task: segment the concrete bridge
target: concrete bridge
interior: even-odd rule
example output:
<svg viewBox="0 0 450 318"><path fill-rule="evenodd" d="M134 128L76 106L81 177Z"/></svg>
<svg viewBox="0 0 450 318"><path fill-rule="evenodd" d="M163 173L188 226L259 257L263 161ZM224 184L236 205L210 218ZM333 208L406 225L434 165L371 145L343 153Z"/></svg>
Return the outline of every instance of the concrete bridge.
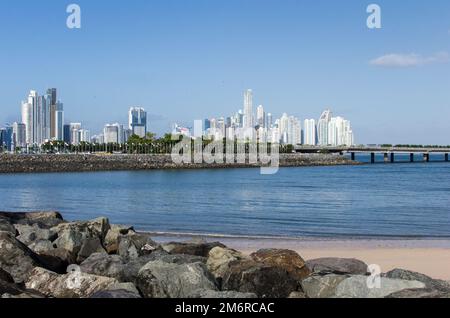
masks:
<svg viewBox="0 0 450 318"><path fill-rule="evenodd" d="M384 154L384 162L395 163L395 154L409 154L409 161L414 163L416 154L423 154L423 162L430 162L430 154L437 153L444 154L444 161L448 163L449 159L450 148L420 147L416 148L412 147L370 147L372 146L364 147L339 147L297 146L294 148L297 153L338 153L342 155L348 152L351 156L351 160L356 160L356 154L370 154L371 163L375 163L376 154Z"/></svg>

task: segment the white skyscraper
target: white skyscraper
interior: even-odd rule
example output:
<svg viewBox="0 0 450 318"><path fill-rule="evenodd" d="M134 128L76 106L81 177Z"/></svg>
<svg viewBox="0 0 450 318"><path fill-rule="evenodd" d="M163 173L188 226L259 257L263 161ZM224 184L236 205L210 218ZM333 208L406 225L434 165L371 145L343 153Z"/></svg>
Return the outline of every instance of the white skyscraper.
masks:
<svg viewBox="0 0 450 318"><path fill-rule="evenodd" d="M248 89L244 94L244 106L243 127L246 128L253 128L254 125L253 120L253 94L251 89Z"/></svg>
<svg viewBox="0 0 450 318"><path fill-rule="evenodd" d="M320 117L318 123L317 128L318 140L318 144L321 146L326 146L331 143L328 140L328 130L330 119L331 121L332 114L330 110L325 110Z"/></svg>
<svg viewBox="0 0 450 318"><path fill-rule="evenodd" d="M304 144L306 145L315 146L316 144L316 124L314 119L308 119L304 120Z"/></svg>
<svg viewBox="0 0 450 318"><path fill-rule="evenodd" d="M33 105L27 102L23 102L22 105L22 122L25 126L25 138L26 144L33 144L34 140L33 133Z"/></svg>
<svg viewBox="0 0 450 318"><path fill-rule="evenodd" d="M263 128L265 128L265 122L266 122L265 118L265 114L264 109L262 105L259 105L257 108L257 114L256 116L257 120L256 124Z"/></svg>

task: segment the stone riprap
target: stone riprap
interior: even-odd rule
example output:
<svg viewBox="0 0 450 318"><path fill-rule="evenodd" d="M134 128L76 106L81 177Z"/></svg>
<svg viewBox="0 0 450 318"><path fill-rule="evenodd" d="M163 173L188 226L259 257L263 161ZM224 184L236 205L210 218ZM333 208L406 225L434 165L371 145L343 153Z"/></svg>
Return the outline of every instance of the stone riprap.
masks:
<svg viewBox="0 0 450 318"><path fill-rule="evenodd" d="M189 163L178 164L174 163L170 155L137 155L117 154L111 155L101 154L59 154L37 155L22 155L0 154L0 173L20 173L43 172L74 172L107 171L142 170L161 169L191 169L214 168L233 168L260 167L261 164L216 163L212 164L203 163L199 164ZM344 165L357 165L358 163L350 160L342 156L321 154L280 154L279 166L286 167L319 166Z"/></svg>
<svg viewBox="0 0 450 318"><path fill-rule="evenodd" d="M103 217L88 221L68 222L57 212L18 213L0 212L0 298L232 298L382 298L450 298L450 284L418 273L398 269L379 275L379 286L368 283L375 282L366 269L368 265L358 259L325 258L306 261L294 251L282 249L263 249L247 255L216 242L199 241L158 243L151 239L150 234L137 232L130 226L111 225L108 219Z"/></svg>

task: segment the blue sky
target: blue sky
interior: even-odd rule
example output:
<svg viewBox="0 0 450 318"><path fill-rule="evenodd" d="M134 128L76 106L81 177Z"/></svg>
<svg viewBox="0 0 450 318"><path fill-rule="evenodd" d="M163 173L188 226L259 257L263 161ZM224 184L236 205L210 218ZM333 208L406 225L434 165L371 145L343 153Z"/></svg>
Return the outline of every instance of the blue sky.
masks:
<svg viewBox="0 0 450 318"><path fill-rule="evenodd" d="M170 129L171 122L189 124L195 119L232 114L242 107L244 89L253 88L255 104L262 104L277 117L284 112L304 118L318 118L324 108L331 108L335 113L351 119L358 143L427 143L450 144L450 4L449 0L413 1L201 0L118 1L84 0L65 1L57 0L39 1L1 0L0 5L0 95L0 124L20 119L20 102L31 88L42 92L48 87L57 87L65 108L67 121L80 121L95 134L108 122L127 122L127 108L133 105L144 106L150 114L150 129L160 134ZM71 3L78 3L82 10L82 27L79 31L66 28L66 6ZM368 30L366 7L371 3L378 3L382 9L382 30Z"/></svg>

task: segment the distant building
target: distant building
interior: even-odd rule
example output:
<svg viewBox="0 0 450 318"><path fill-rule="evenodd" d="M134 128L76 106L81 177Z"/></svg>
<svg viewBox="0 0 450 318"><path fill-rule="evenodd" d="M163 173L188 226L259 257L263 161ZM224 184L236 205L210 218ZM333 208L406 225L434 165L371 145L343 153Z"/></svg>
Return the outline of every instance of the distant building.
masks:
<svg viewBox="0 0 450 318"><path fill-rule="evenodd" d="M330 144L328 137L329 136L328 129L330 121L331 121L332 115L331 111L327 109L321 115L318 122L317 128L318 140L318 144L321 146L326 146Z"/></svg>
<svg viewBox="0 0 450 318"><path fill-rule="evenodd" d="M70 124L64 124L63 127L63 140L66 144L70 144L71 140L71 128Z"/></svg>
<svg viewBox="0 0 450 318"><path fill-rule="evenodd" d="M131 107L129 110L129 129L131 130L132 134L136 135L140 137L145 137L147 133L147 115L146 111L142 108L138 107Z"/></svg>
<svg viewBox="0 0 450 318"><path fill-rule="evenodd" d="M315 146L316 144L316 127L315 120L313 119L307 119L305 120L304 121L304 129L303 127L304 135L304 139L303 143L306 145Z"/></svg>
<svg viewBox="0 0 450 318"><path fill-rule="evenodd" d="M256 116L257 120L256 124L260 127L265 128L265 126L266 122L264 109L262 105L259 105L257 108L257 114Z"/></svg>
<svg viewBox="0 0 450 318"><path fill-rule="evenodd" d="M243 127L246 128L253 128L254 124L253 119L253 94L251 89L248 89L244 94L244 104L243 123Z"/></svg>
<svg viewBox="0 0 450 318"><path fill-rule="evenodd" d="M0 146L1 150L5 150L10 151L12 150L13 139L12 141L13 135L13 128L10 126L6 126L8 127L2 128L0 130Z"/></svg>
<svg viewBox="0 0 450 318"><path fill-rule="evenodd" d="M116 123L114 124L108 124L104 126L104 131L103 136L104 134L104 143L123 143L123 125Z"/></svg>
<svg viewBox="0 0 450 318"><path fill-rule="evenodd" d="M12 138L13 142L15 148L20 147L18 148L22 148L26 147L26 129L25 124L14 122L12 128L13 126L13 134Z"/></svg>

